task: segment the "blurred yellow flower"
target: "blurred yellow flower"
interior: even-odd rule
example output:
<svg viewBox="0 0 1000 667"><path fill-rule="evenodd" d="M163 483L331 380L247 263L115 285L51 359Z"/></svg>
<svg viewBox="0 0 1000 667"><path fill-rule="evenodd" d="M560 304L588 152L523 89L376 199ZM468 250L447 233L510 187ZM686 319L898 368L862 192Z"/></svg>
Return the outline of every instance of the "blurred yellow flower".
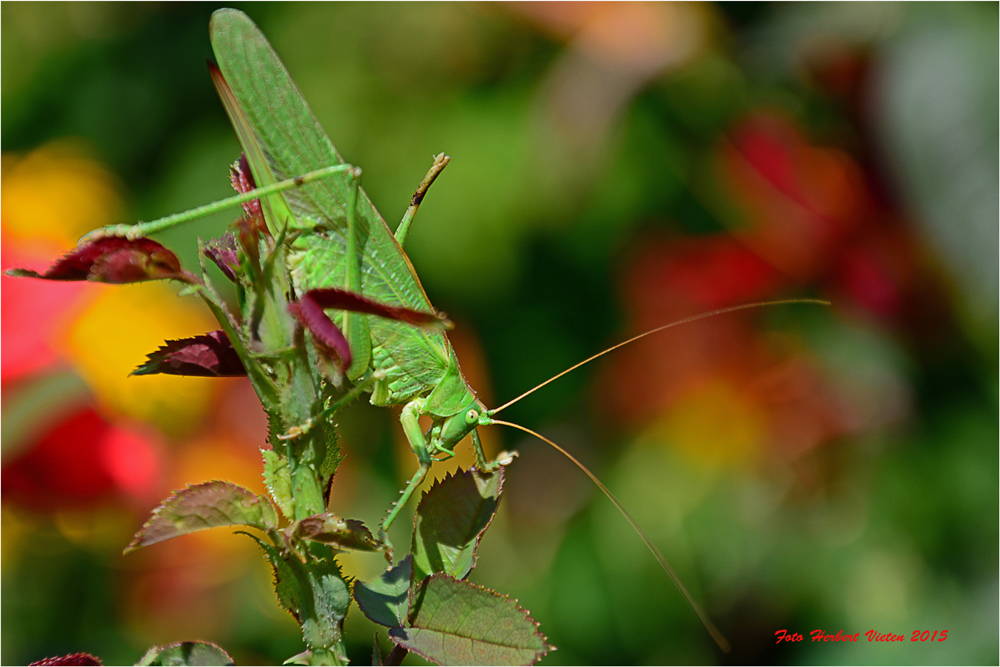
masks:
<svg viewBox="0 0 1000 667"><path fill-rule="evenodd" d="M112 505L105 507L78 509L63 509L54 513L52 517L54 526L63 537L82 548L90 550L100 554L117 551L127 542L134 531L134 515L118 506Z"/></svg>
<svg viewBox="0 0 1000 667"><path fill-rule="evenodd" d="M731 383L721 379L716 379L692 388L677 400L653 427L665 440L686 454L693 460L714 464L739 464L751 463L758 458L767 435L767 419L761 407L739 392Z"/></svg>
<svg viewBox="0 0 1000 667"><path fill-rule="evenodd" d="M196 484L214 480L224 480L243 487L258 495L266 493L261 472L261 454L258 448L264 442L252 442L216 433L200 435L186 442L177 454L176 461L177 468L171 476L171 488L180 488L186 484ZM222 384L234 382L233 380L216 380Z"/></svg>
<svg viewBox="0 0 1000 667"><path fill-rule="evenodd" d="M73 247L80 236L96 228L117 222L123 206L115 177L101 165L86 157L83 144L68 139L47 144L23 157L4 154L2 164L3 225L6 231L22 241L42 241L55 244L66 249Z"/></svg>
<svg viewBox="0 0 1000 667"><path fill-rule="evenodd" d="M5 574L9 571L13 571L17 564L18 556L22 553L24 545L33 528L29 519L9 503L5 503L0 509L0 526L2 526L2 533L0 533L0 568Z"/></svg>
<svg viewBox="0 0 1000 667"><path fill-rule="evenodd" d="M214 480L224 480L260 495L267 493L261 475L261 457L255 443L249 443L224 435L211 434L199 436L185 443L177 453L176 467L168 485L173 489L179 489L189 484L197 484ZM178 539L187 541L187 548L201 555L201 567L199 581L207 585L219 585L243 576L249 563L257 563L258 553L244 537L235 536L232 529L217 528L194 533Z"/></svg>
<svg viewBox="0 0 1000 667"><path fill-rule="evenodd" d="M177 435L197 426L220 386L217 379L158 375L129 377L129 373L166 340L190 337L216 328L207 310L195 299L180 300L167 285L159 283L107 286L93 285L93 289L102 291L65 333L64 352L97 397L102 407L112 413L155 424L165 432Z"/></svg>

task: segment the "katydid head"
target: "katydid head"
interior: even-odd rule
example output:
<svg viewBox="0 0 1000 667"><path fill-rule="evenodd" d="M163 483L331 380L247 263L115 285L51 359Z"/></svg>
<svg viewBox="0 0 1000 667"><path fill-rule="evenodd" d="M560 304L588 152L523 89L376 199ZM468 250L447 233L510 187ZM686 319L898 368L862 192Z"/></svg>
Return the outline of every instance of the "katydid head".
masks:
<svg viewBox="0 0 1000 667"><path fill-rule="evenodd" d="M450 451L466 436L480 424L480 416L486 413L486 408L479 399L472 395L472 400L454 414L443 419L440 424L439 443L441 447Z"/></svg>

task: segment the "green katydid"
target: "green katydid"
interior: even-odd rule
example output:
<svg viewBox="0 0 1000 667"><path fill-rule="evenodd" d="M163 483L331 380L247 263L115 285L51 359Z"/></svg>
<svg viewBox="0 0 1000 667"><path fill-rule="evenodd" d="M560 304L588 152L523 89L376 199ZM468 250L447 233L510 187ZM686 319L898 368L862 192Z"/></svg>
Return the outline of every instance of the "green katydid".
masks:
<svg viewBox="0 0 1000 667"><path fill-rule="evenodd" d="M294 296L300 299L328 290L353 293L389 307L429 313L435 313L402 246L421 198L448 160L440 155L418 190L394 235L359 186L360 170L345 163L324 132L273 49L256 25L244 13L222 8L211 17L211 40L219 64L210 68L214 82L239 139L257 189L184 215L128 228L127 235L133 238L157 231L222 207L259 197L271 236L284 240ZM561 447L529 429L494 418L497 413L549 382L625 344L675 325L713 315L764 304L748 304L693 317L648 331L585 360L499 408L489 411L463 377L455 352L442 328L419 328L402 321L368 315L351 309L317 308L345 337L351 354L342 371L353 387L329 411L338 410L363 392L370 392L373 406L402 405L402 429L420 465L381 525L382 539L435 460L452 456L456 444L471 435L479 469L489 471L508 460L487 461L476 428L496 424L508 425L536 436L562 452L592 479L623 514L688 601L719 646L728 651L728 644L655 546L611 492L593 474ZM421 416L431 417L432 426L425 434L418 423ZM293 438L310 425L292 426L284 437ZM306 318L301 318L315 343L320 335ZM804 299L769 303L812 302Z"/></svg>

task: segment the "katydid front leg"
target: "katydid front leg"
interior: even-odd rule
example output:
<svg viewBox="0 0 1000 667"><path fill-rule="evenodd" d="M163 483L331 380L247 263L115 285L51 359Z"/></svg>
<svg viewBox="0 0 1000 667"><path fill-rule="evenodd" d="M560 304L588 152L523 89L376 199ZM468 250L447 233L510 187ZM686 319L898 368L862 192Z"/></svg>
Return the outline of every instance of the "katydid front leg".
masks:
<svg viewBox="0 0 1000 667"><path fill-rule="evenodd" d="M419 461L419 467L393 506L389 514L383 522L381 526L379 538L387 547L387 552L391 560L392 547L388 537L388 530L417 487L422 483L431 465L432 461L423 432L420 427L419 418L426 404L426 399L415 399L404 406L400 419L403 430L408 442Z"/></svg>
<svg viewBox="0 0 1000 667"><path fill-rule="evenodd" d="M483 472L489 473L494 471L503 465L509 463L511 455L517 456L516 451L512 454L508 452L503 452L495 461L488 461L485 455L479 435L478 430L472 430L470 434L473 442L475 455L478 469Z"/></svg>

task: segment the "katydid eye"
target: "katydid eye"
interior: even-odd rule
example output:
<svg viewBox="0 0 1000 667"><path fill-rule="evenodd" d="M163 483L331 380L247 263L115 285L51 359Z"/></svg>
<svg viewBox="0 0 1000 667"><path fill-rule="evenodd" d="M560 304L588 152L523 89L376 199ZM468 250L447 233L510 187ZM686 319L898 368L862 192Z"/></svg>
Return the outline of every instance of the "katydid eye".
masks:
<svg viewBox="0 0 1000 667"><path fill-rule="evenodd" d="M472 424L478 421L479 417L479 413L475 409L471 409L467 411L465 418L467 424Z"/></svg>

